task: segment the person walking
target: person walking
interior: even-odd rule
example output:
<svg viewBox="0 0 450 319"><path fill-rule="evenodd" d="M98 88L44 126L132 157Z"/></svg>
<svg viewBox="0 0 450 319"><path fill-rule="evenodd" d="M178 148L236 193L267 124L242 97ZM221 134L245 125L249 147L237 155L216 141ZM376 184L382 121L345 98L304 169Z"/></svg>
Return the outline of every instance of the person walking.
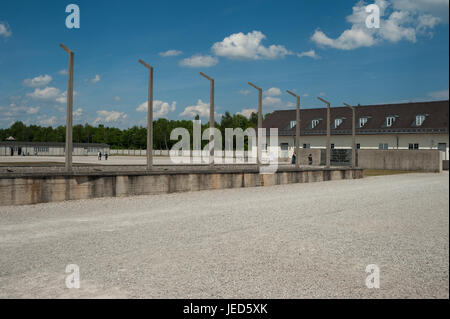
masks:
<svg viewBox="0 0 450 319"><path fill-rule="evenodd" d="M312 154L309 154L308 157L308 161L309 165L312 165L313 163L313 159Z"/></svg>
<svg viewBox="0 0 450 319"><path fill-rule="evenodd" d="M98 160L102 161L101 160L102 154L100 150L98 153Z"/></svg>
<svg viewBox="0 0 450 319"><path fill-rule="evenodd" d="M295 164L296 162L296 154L297 153L293 152L291 163L291 164Z"/></svg>
<svg viewBox="0 0 450 319"><path fill-rule="evenodd" d="M107 162L108 158L108 154L109 153L105 152L105 159Z"/></svg>

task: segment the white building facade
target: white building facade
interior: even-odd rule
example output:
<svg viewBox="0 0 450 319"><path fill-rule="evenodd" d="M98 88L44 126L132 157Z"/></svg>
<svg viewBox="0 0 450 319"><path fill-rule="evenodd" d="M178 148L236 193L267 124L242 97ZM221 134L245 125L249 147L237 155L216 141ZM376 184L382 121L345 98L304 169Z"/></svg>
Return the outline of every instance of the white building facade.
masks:
<svg viewBox="0 0 450 319"><path fill-rule="evenodd" d="M356 106L356 145L358 149L438 149L442 151L442 160L449 160L449 148L448 121L449 101L444 101L365 106ZM301 110L300 131L300 148L326 148L326 109L322 108ZM265 118L263 128L278 128L278 151L281 157L291 157L295 147L295 110L274 111ZM331 131L331 149L352 149L352 111L345 107L333 107L331 111L330 123Z"/></svg>

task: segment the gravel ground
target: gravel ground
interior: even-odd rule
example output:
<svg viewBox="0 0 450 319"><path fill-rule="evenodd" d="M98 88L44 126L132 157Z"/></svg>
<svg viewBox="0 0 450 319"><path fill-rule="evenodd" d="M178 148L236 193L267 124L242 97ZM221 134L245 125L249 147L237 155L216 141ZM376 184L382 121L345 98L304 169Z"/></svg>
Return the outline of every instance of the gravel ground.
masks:
<svg viewBox="0 0 450 319"><path fill-rule="evenodd" d="M372 177L360 180L348 180L258 188L236 189L122 198L111 198L16 207L0 207L0 298L241 298L449 298L449 174L445 172L441 174L408 174ZM65 269L67 264L76 264L80 266L81 289L65 288ZM367 264L378 264L381 276L379 289L368 289L365 285Z"/></svg>

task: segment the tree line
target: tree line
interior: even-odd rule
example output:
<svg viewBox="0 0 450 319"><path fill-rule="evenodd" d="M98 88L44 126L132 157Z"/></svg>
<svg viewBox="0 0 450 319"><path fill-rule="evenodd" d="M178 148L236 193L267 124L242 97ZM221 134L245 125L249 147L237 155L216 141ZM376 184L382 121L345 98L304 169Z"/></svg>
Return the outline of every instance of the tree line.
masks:
<svg viewBox="0 0 450 319"><path fill-rule="evenodd" d="M125 129L121 129L113 127L108 127L101 124L97 126L87 124L73 126L73 143L104 143L110 145L111 149L146 149L147 127L135 126ZM0 140L4 141L10 136L14 137L16 141L31 142L65 142L65 126L51 127L44 127L37 125L31 125L27 126L23 122L17 121L8 128L4 129L0 129ZM170 132L179 126L188 130L192 140L193 132L193 121L187 120L171 120L160 118L153 122L153 149L169 150L178 141L170 140ZM253 112L249 118L239 114L232 115L228 112L225 112L221 119L220 123L215 122L215 127L221 131L223 138L225 135L225 128L241 128L244 130L248 128L257 128L257 114ZM202 131L209 127L209 122L202 124ZM203 141L203 146L207 145L208 141ZM246 137L245 144L248 142ZM196 116L197 121L200 118Z"/></svg>

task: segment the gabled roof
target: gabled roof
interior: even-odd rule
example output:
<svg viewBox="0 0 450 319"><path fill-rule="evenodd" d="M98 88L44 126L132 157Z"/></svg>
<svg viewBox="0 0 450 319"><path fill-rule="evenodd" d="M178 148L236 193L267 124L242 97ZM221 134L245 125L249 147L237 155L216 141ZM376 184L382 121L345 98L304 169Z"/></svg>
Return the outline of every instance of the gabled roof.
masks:
<svg viewBox="0 0 450 319"><path fill-rule="evenodd" d="M449 100L444 101L422 102L395 104L373 105L356 107L356 128L357 134L375 134L398 133L448 133L449 123ZM326 108L314 108L312 109L301 109L300 115L301 123L300 125L301 135L321 135L326 134ZM296 109L290 110L277 110L267 116L263 123L263 128L278 128L279 135L295 135L295 126L291 130L289 125L296 117ZM330 112L331 134L351 134L352 126L352 111L347 107L339 106L341 107L332 107ZM426 115L426 119L421 126L414 126L416 115ZM395 116L396 120L391 127L386 127L385 123L388 116ZM343 123L333 130L333 123L336 118L343 118ZM359 128L359 118L368 117L367 123L361 128ZM311 122L315 119L320 119L319 123L313 128L311 128Z"/></svg>

